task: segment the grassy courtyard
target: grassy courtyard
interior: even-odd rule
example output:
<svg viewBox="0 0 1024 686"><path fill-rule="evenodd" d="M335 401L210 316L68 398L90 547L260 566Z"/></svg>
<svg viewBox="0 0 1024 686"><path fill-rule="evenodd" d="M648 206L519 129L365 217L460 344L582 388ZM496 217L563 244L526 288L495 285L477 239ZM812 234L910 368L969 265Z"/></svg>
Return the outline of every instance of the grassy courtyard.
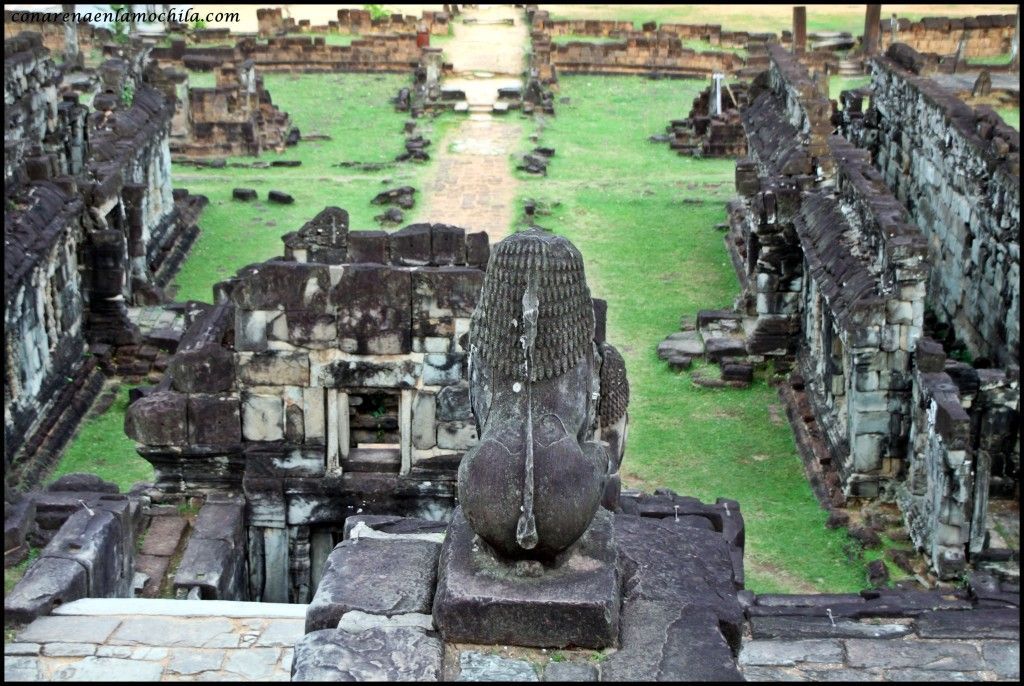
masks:
<svg viewBox="0 0 1024 686"><path fill-rule="evenodd" d="M703 81L650 81L632 77L562 77L559 98L570 98L544 128L540 143L557 149L547 179L524 181L523 198L534 198L551 213L536 222L570 238L583 252L592 293L609 301L608 337L625 356L631 386L630 433L623 473L629 485L647 490L662 486L706 500L727 496L741 502L747 527L746 563L749 587L757 591L850 591L864 587L864 563L878 553L858 551L843 532L824 528L826 515L812 496L781 404L762 372L749 390L707 389L693 384L690 373L673 373L655 356L656 343L679 327L680 315L692 319L699 309L729 307L739 288L717 224L725 221L724 202L733 195L733 160L696 160L675 155L666 145L646 142L649 135L662 132L669 119L684 116Z"/></svg>

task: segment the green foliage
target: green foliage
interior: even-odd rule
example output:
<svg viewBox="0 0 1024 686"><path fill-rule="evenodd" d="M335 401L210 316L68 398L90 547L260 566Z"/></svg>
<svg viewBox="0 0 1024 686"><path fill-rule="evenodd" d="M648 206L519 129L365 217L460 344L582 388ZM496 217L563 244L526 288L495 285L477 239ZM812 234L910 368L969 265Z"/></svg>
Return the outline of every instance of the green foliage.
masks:
<svg viewBox="0 0 1024 686"><path fill-rule="evenodd" d="M130 41L130 37L128 33L128 24L120 19L116 19L112 22L113 40L120 44L126 44ZM120 15L130 10L130 6L126 4L110 4L111 11L116 15Z"/></svg>
<svg viewBox="0 0 1024 686"><path fill-rule="evenodd" d="M128 401L128 386L122 385L118 390L116 401L103 414L85 420L72 440L54 471L48 478L51 482L66 474L80 472L95 474L106 480L117 484L122 491L127 491L135 483L141 481L152 481L154 474L152 466L137 454L134 441L126 436L123 427Z"/></svg>
<svg viewBox="0 0 1024 686"><path fill-rule="evenodd" d="M555 651L551 654L550 659L551 662L563 662L567 659L563 653Z"/></svg>
<svg viewBox="0 0 1024 686"><path fill-rule="evenodd" d="M363 9L369 12L372 21L377 21L387 19L391 14L379 4L369 4L363 5Z"/></svg>
<svg viewBox="0 0 1024 686"><path fill-rule="evenodd" d="M193 31L207 28L207 24L205 20L197 19L190 24L190 27Z"/></svg>
<svg viewBox="0 0 1024 686"><path fill-rule="evenodd" d="M39 556L41 549L30 545L30 547L25 560L9 568L5 568L4 573L4 583L5 595L9 594L24 575L28 568Z"/></svg>
<svg viewBox="0 0 1024 686"><path fill-rule="evenodd" d="M130 107L133 101L135 92L135 87L134 82L129 80L125 82L120 95L121 102L126 107Z"/></svg>
<svg viewBox="0 0 1024 686"><path fill-rule="evenodd" d="M740 501L747 528L746 561L748 586L757 592L852 591L864 588L864 567L849 565L844 549L846 531L825 529L826 515L812 494L775 388L767 382L771 371L759 370L754 384L748 389L707 389L692 383L692 372L709 369L700 363L691 372L673 373L654 353L658 342L678 328L681 314L692 321L699 309L729 307L740 290L720 232L713 227L726 219L724 203L734 194L734 160L681 158L666 146L649 143L646 137L663 131L669 120L683 117L705 81L677 80L652 81L630 77L563 76L558 116L547 121L539 143L557 150L543 182L522 174L521 201L531 197L551 209L538 223L572 239L584 256L592 295L608 300L608 337L626 359L631 389L629 445L622 469L625 482L648 491L662 485L709 502L723 496Z"/></svg>

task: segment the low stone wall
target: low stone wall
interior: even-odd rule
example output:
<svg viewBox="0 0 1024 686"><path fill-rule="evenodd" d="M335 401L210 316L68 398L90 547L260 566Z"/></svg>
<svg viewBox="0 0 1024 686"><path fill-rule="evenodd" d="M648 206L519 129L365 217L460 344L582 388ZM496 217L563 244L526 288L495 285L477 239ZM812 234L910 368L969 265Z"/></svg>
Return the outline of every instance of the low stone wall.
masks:
<svg viewBox="0 0 1024 686"><path fill-rule="evenodd" d="M732 53L716 52L699 52L683 47L680 37L659 31L653 34L629 33L621 43L598 43L579 41L555 45L551 53L552 61L562 73L611 74L659 74L678 77L697 77L708 76L716 72L732 73L744 66L744 60Z"/></svg>
<svg viewBox="0 0 1024 686"><path fill-rule="evenodd" d="M985 15L961 18L937 17L926 17L916 22L898 18L894 32L891 19L882 19L880 23L880 49L884 51L894 43L905 43L920 52L948 55L958 51L961 41L965 41L963 58L993 57L1009 54L1016 26L1016 17L1012 14L1000 15Z"/></svg>
<svg viewBox="0 0 1024 686"><path fill-rule="evenodd" d="M136 494L119 494L116 486L91 475L75 474L59 478L44 491L23 496L18 522L23 538L43 546L42 551L10 593L5 594L4 613L6 622L25 623L46 614L58 605L82 598L132 597L134 576L135 540L143 525L142 499ZM5 517L5 526L12 522Z"/></svg>
<svg viewBox="0 0 1024 686"><path fill-rule="evenodd" d="M1019 134L996 118L975 111L934 82L911 71L920 57L904 46L896 46L872 61L872 102L868 112L846 111L842 119L847 138L870 152L887 185L907 209L928 240L932 270L928 301L941 321L948 322L973 355L987 357L999 365L1018 364L1020 349L1020 271L1019 248L1020 204L1019 175Z"/></svg>
<svg viewBox="0 0 1024 686"><path fill-rule="evenodd" d="M347 72L377 72L406 73L412 71L420 59L421 51L417 44L415 34L378 34L354 40L347 46L329 45L321 35L272 37L263 42L243 38L233 47L186 47L155 48L152 55L164 66L183 66L188 69L206 71L218 68L225 63L240 64L250 59L260 73L290 72L303 73Z"/></svg>
<svg viewBox="0 0 1024 686"><path fill-rule="evenodd" d="M384 33L397 33L416 34L423 25L431 35L447 35L449 31L450 14L447 10L443 12L424 10L419 17L413 15L391 14L379 19L373 19L371 12L365 9L338 9L336 21L330 21L325 25L311 25L310 20L301 20L297 22L292 18L283 16L283 11L279 8L257 8L258 31L260 36L277 36L294 32L323 34L330 33L365 35Z"/></svg>
<svg viewBox="0 0 1024 686"><path fill-rule="evenodd" d="M17 10L4 9L4 37L5 41L23 32L30 32L40 35L43 46L54 54L60 56L67 56L69 46L72 52L83 55L100 48L111 36L109 29L94 26L88 23L68 24L57 22L37 23L12 20L12 16Z"/></svg>

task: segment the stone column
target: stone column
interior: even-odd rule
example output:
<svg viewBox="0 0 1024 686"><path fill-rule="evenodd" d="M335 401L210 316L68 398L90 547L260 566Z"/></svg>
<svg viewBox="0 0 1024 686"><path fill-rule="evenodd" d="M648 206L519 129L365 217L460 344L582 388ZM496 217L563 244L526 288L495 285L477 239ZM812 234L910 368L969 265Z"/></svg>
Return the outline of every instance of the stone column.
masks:
<svg viewBox="0 0 1024 686"><path fill-rule="evenodd" d="M709 106L709 116L716 116L722 114L722 91L724 75L720 73L714 73L712 76L712 91Z"/></svg>
<svg viewBox="0 0 1024 686"><path fill-rule="evenodd" d="M72 17L64 25L65 40L64 43L64 58L66 62L73 64L77 62L79 54L79 49L77 24ZM67 13L74 13L75 4L69 5L62 5L62 12Z"/></svg>
<svg viewBox="0 0 1024 686"><path fill-rule="evenodd" d="M807 44L806 21L806 6L793 6L793 50L794 54L801 54L805 52Z"/></svg>
<svg viewBox="0 0 1024 686"><path fill-rule="evenodd" d="M877 54L879 48L881 4L866 4L865 25L863 39L863 52L865 57L870 57Z"/></svg>
<svg viewBox="0 0 1024 686"><path fill-rule="evenodd" d="M405 475L409 474L411 470L412 411L413 395L413 391L406 389L400 392L399 409L399 434L401 458L400 474Z"/></svg>

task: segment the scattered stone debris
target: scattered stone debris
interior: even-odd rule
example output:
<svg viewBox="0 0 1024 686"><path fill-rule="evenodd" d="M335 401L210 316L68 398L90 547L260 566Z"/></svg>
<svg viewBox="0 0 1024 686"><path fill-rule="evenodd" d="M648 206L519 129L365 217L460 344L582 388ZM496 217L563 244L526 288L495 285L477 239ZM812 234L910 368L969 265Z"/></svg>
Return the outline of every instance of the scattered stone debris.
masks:
<svg viewBox="0 0 1024 686"><path fill-rule="evenodd" d="M270 190L268 193L268 201L280 204L290 204L294 203L294 197L287 193L275 190Z"/></svg>
<svg viewBox="0 0 1024 686"><path fill-rule="evenodd" d="M303 163L299 160L274 160L270 162L270 167L298 167Z"/></svg>
<svg viewBox="0 0 1024 686"><path fill-rule="evenodd" d="M397 205L403 209L410 209L414 207L416 189L410 186L403 186L381 192L372 199L371 204L378 205Z"/></svg>
<svg viewBox="0 0 1024 686"><path fill-rule="evenodd" d="M257 200L258 196L256 189L246 188L235 188L232 193L232 197L237 200L245 201L247 202Z"/></svg>
<svg viewBox="0 0 1024 686"><path fill-rule="evenodd" d="M374 219L383 224L398 224L404 221L404 213L400 209L392 207L388 209L383 213L375 216Z"/></svg>
<svg viewBox="0 0 1024 686"><path fill-rule="evenodd" d="M555 152L553 148L541 147L535 147L531 152L524 155L517 169L532 174L538 174L546 176L546 172L550 159L554 156Z"/></svg>

